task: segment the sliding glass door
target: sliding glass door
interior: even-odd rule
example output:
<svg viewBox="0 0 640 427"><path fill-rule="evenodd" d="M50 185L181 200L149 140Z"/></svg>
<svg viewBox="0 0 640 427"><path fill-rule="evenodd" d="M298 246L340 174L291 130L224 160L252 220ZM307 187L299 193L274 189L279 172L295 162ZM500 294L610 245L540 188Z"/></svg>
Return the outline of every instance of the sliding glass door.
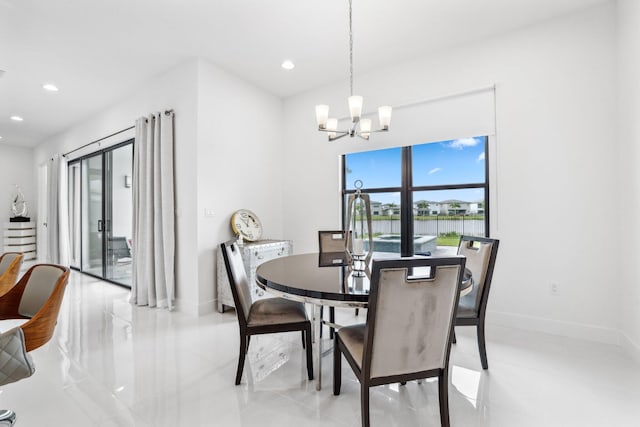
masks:
<svg viewBox="0 0 640 427"><path fill-rule="evenodd" d="M126 286L131 286L132 262L131 252L132 236L132 178L133 144L129 142L86 156L69 164L69 205L70 219L71 265L88 274Z"/></svg>

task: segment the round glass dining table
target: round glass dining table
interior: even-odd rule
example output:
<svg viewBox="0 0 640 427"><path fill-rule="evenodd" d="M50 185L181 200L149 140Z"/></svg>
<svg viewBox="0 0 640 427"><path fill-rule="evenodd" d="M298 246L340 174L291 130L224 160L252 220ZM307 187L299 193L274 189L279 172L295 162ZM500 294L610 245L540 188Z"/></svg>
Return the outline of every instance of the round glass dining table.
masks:
<svg viewBox="0 0 640 427"><path fill-rule="evenodd" d="M362 270L354 270L353 264L347 262L345 254L341 253L310 253L287 256L268 261L258 266L256 272L256 282L259 287L276 296L311 304L313 305L313 321L314 341L316 342L317 390L321 389L322 340L320 338L320 329L323 323L333 327L339 326L321 320L320 311L322 306L367 308L370 286L368 266L363 263ZM471 292L473 285L473 279L469 270L465 269L464 277L461 286L461 297ZM429 275L427 271L423 273L415 272L414 275Z"/></svg>

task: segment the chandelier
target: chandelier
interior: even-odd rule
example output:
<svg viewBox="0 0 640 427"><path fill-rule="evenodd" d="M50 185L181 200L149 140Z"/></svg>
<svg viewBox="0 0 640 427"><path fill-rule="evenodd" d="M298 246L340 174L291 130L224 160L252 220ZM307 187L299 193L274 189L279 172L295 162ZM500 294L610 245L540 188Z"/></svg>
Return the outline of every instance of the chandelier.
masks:
<svg viewBox="0 0 640 427"><path fill-rule="evenodd" d="M318 130L322 132L327 132L329 141L332 141L343 137L347 135L351 137L357 136L362 138L368 140L372 132L385 132L389 130L392 110L392 106L382 106L378 108L380 129L371 131L372 119L361 118L363 103L363 96L353 95L353 42L352 19L352 0L349 0L349 50L350 72L350 95L348 98L348 103L351 119L351 127L347 130L337 130L338 118L329 118L329 106L324 104L315 106Z"/></svg>

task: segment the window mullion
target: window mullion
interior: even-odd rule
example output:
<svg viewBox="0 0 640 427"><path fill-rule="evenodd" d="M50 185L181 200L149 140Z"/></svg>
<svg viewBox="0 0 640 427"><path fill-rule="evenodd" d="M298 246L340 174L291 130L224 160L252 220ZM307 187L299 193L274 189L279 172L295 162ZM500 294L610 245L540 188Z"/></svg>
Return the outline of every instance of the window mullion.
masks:
<svg viewBox="0 0 640 427"><path fill-rule="evenodd" d="M401 201L400 217L401 221L401 256L413 256L413 207L412 194L410 190L412 183L412 166L411 147L403 147L402 152L402 170Z"/></svg>

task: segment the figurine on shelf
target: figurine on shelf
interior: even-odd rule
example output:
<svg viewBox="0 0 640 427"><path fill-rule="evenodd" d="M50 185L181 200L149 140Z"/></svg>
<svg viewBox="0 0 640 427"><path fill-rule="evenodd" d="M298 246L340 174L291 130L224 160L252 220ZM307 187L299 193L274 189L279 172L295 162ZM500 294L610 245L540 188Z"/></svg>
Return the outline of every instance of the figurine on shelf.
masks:
<svg viewBox="0 0 640 427"><path fill-rule="evenodd" d="M16 189L16 194L13 201L11 206L13 215L10 219L10 222L28 222L31 220L28 216L28 206L20 189L19 185L15 185Z"/></svg>

